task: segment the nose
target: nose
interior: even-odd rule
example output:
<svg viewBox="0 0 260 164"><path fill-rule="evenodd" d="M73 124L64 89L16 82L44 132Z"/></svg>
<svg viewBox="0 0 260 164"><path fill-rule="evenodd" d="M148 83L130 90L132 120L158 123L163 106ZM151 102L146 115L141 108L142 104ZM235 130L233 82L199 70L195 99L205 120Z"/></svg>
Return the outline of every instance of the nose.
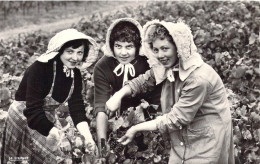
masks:
<svg viewBox="0 0 260 164"><path fill-rule="evenodd" d="M76 61L77 61L78 58L77 53L73 53L72 55L72 59Z"/></svg>
<svg viewBox="0 0 260 164"><path fill-rule="evenodd" d="M122 48L121 51L121 55L126 55L127 53L127 49L126 48Z"/></svg>
<svg viewBox="0 0 260 164"><path fill-rule="evenodd" d="M158 58L163 58L164 57L164 53L161 51L159 51L158 54Z"/></svg>

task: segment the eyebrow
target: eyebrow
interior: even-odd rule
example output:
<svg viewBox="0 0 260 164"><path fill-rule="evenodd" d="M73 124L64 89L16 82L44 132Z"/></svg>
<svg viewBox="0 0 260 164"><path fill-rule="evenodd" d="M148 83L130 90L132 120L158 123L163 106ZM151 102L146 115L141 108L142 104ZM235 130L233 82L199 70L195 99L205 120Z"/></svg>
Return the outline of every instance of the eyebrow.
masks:
<svg viewBox="0 0 260 164"><path fill-rule="evenodd" d="M80 47L76 48L68 47L64 50L75 50L79 48ZM85 48L81 49L84 50L84 49Z"/></svg>
<svg viewBox="0 0 260 164"><path fill-rule="evenodd" d="M64 50L73 50L75 49L69 47Z"/></svg>

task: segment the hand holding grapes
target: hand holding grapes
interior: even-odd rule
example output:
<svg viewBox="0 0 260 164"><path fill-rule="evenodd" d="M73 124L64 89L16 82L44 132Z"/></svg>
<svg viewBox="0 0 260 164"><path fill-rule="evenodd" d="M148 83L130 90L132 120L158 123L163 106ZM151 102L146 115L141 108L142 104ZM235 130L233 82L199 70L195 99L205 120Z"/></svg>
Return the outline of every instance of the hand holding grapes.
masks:
<svg viewBox="0 0 260 164"><path fill-rule="evenodd" d="M61 134L61 132L58 128L54 127L50 130L48 137L47 135L46 140L46 144L49 148L50 150L55 151L58 149L58 145L60 140Z"/></svg>
<svg viewBox="0 0 260 164"><path fill-rule="evenodd" d="M123 145L127 145L129 143L133 140L137 131L135 130L134 126L132 127L128 130L127 131L125 135L118 140L118 142L122 143Z"/></svg>
<svg viewBox="0 0 260 164"><path fill-rule="evenodd" d="M98 156L98 149L94 141L95 140L85 140L85 151L89 154L93 155Z"/></svg>

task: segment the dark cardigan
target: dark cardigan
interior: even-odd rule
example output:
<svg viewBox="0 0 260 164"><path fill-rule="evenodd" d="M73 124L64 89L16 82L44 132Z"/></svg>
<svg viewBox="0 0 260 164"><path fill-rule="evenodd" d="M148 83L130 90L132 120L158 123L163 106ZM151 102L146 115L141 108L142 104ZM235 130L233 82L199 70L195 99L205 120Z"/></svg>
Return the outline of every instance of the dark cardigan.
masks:
<svg viewBox="0 0 260 164"><path fill-rule="evenodd" d="M67 77L63 71L63 64L57 56L56 58L51 60L47 63L42 63L37 61L32 64L26 71L17 91L15 95L15 100L20 101L26 101L26 109L24 110L24 114L27 119L28 125L31 128L36 130L43 135L47 136L50 130L53 126L53 123L48 120L43 109L44 99L48 94L51 88L52 83L53 79L53 64L54 60L57 61L56 79L54 85L53 93L52 95L53 99L61 103L66 99L69 93L72 83L72 77ZM85 114L85 108L81 92L82 92L82 79L81 74L79 70L75 68L74 71L74 90L71 97L68 101L69 111L75 126L80 122L84 121L88 121Z"/></svg>
<svg viewBox="0 0 260 164"><path fill-rule="evenodd" d="M96 115L99 112L105 112L105 104L106 102L114 93L122 88L123 80L123 74L119 76L117 76L112 72L119 63L115 58L111 57L103 56L98 62L95 66L94 71L94 83L95 87L94 102L94 111ZM134 107L140 104L140 99L144 99L149 102L155 104L159 104L160 102L161 87L160 86L152 92L134 97L127 97L123 99L121 105L121 109L122 111L127 109L130 107ZM147 62L147 58L143 56L138 56L130 63L134 66L135 70L135 77L128 75L128 80L130 80L134 78L150 69L148 64Z"/></svg>

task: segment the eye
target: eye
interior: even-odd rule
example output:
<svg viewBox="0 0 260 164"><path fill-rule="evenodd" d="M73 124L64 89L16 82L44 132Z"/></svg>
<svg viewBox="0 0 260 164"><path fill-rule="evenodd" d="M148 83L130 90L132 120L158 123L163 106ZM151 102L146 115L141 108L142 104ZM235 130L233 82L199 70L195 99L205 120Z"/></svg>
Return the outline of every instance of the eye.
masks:
<svg viewBox="0 0 260 164"><path fill-rule="evenodd" d="M74 51L70 50L65 51L70 54L73 54L73 52Z"/></svg>
<svg viewBox="0 0 260 164"><path fill-rule="evenodd" d="M79 54L77 55L81 55L85 54L81 51L77 53Z"/></svg>
<svg viewBox="0 0 260 164"><path fill-rule="evenodd" d="M134 45L131 45L127 46L127 49L131 49L134 48Z"/></svg>
<svg viewBox="0 0 260 164"><path fill-rule="evenodd" d="M157 48L153 48L153 51L154 53L158 53L158 49Z"/></svg>
<svg viewBox="0 0 260 164"><path fill-rule="evenodd" d="M164 51L166 51L170 48L165 47L160 48Z"/></svg>
<svg viewBox="0 0 260 164"><path fill-rule="evenodd" d="M120 49L122 47L120 45L116 44L115 43L114 47Z"/></svg>

